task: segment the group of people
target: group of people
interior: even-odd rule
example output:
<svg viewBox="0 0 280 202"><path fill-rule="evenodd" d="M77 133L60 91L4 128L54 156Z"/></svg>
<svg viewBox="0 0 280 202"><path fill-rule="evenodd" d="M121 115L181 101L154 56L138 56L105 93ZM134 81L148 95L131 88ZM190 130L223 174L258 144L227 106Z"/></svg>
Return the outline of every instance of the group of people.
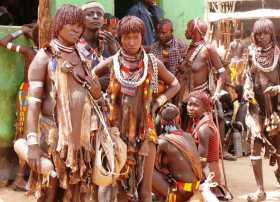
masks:
<svg viewBox="0 0 280 202"><path fill-rule="evenodd" d="M14 186L22 189L26 188L23 176L26 165L31 168L27 187L36 194L38 202L84 202L91 195L95 201L167 201L171 202L190 201L218 201L216 195L220 199L231 199L225 192L229 193L225 185L220 165L220 158L224 153L224 120L221 99L224 91L228 91L234 107L232 121L234 121L242 103L246 105L246 119L241 127L246 127L250 135L251 145L251 159L258 190L247 197L249 202L265 201L266 196L263 183L261 150L265 144L272 166L280 163L279 153L280 145L278 133L280 120L278 113L278 95L280 91L279 58L280 52L275 39L273 23L267 19L259 19L254 25L252 36L253 40L248 52L239 39L241 34L237 31L224 60L222 60L215 47L206 42L207 23L197 18L187 22L185 37L192 41L189 45L174 37L172 21L159 17L162 13L154 4L154 0L143 0L131 8L128 15L119 20L111 15L105 15L105 9L100 3L93 1L79 7L67 4L58 9L52 23L52 38L50 43L39 49L15 44L11 41L23 34L32 39L37 48L38 29L35 24L26 26L0 40L0 45L12 51L20 53L25 57L25 77L18 96L18 114L16 142L23 139L27 141L17 151L19 158L19 170ZM203 187L208 187L211 176L217 184L211 190L215 195L207 194ZM275 176L280 184L280 169L275 170ZM28 149L24 159L24 147Z"/></svg>

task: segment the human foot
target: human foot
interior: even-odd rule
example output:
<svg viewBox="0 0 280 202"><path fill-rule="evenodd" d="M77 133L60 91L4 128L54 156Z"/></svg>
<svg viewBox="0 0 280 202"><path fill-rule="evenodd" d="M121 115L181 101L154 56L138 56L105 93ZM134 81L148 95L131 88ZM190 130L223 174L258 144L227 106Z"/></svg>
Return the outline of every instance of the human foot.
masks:
<svg viewBox="0 0 280 202"><path fill-rule="evenodd" d="M263 191L257 191L257 192L249 194L247 198L247 201L250 202L257 202L264 201L266 198L266 193Z"/></svg>

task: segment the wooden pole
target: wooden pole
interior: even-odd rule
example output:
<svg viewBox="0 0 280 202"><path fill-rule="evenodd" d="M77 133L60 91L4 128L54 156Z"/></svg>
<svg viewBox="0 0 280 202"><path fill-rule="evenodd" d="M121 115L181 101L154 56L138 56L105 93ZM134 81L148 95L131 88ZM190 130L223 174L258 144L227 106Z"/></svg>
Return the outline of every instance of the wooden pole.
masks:
<svg viewBox="0 0 280 202"><path fill-rule="evenodd" d="M40 0L39 3L38 15L39 29L39 47L41 48L48 44L50 42L51 36L51 6L52 0Z"/></svg>

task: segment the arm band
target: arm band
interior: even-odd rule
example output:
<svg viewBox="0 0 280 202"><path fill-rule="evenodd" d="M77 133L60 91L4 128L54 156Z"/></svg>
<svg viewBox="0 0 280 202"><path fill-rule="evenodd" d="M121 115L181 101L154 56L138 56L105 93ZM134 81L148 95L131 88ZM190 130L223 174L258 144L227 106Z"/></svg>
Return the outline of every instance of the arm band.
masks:
<svg viewBox="0 0 280 202"><path fill-rule="evenodd" d="M175 86L178 85L179 82L178 81L175 77L171 84L171 86Z"/></svg>
<svg viewBox="0 0 280 202"><path fill-rule="evenodd" d="M167 101L168 99L166 95L162 95L160 96L155 100L158 102L159 106L160 106L164 105Z"/></svg>
<svg viewBox="0 0 280 202"><path fill-rule="evenodd" d="M10 34L12 37L14 39L23 34L23 31L22 30L18 30Z"/></svg>
<svg viewBox="0 0 280 202"><path fill-rule="evenodd" d="M16 52L19 53L21 47L22 46L18 45L16 47Z"/></svg>
<svg viewBox="0 0 280 202"><path fill-rule="evenodd" d="M42 81L29 81L29 86L31 90L38 88L43 88L44 84Z"/></svg>
<svg viewBox="0 0 280 202"><path fill-rule="evenodd" d="M29 145L33 145L38 144L37 137L37 133L33 132L31 132L26 135L27 140L27 144Z"/></svg>
<svg viewBox="0 0 280 202"><path fill-rule="evenodd" d="M40 99L35 97L29 96L28 97L28 101L32 103L40 103L43 101Z"/></svg>
<svg viewBox="0 0 280 202"><path fill-rule="evenodd" d="M7 42L6 48L9 50L11 50L13 45L10 41L8 44Z"/></svg>
<svg viewBox="0 0 280 202"><path fill-rule="evenodd" d="M250 160L253 161L261 160L263 158L260 156L250 156Z"/></svg>

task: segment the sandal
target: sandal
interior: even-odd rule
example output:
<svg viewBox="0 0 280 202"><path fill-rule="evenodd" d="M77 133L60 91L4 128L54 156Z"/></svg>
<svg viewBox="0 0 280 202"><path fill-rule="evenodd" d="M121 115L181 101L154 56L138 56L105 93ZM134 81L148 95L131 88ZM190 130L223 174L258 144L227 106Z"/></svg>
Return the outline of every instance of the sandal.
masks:
<svg viewBox="0 0 280 202"><path fill-rule="evenodd" d="M216 188L219 190L218 193L215 193L217 197L220 201L228 201L233 200L233 196L231 192L224 186L219 184Z"/></svg>
<svg viewBox="0 0 280 202"><path fill-rule="evenodd" d="M264 192L261 192L257 193L252 193L248 195L247 200L249 202L257 202L264 201L266 198L266 193Z"/></svg>

